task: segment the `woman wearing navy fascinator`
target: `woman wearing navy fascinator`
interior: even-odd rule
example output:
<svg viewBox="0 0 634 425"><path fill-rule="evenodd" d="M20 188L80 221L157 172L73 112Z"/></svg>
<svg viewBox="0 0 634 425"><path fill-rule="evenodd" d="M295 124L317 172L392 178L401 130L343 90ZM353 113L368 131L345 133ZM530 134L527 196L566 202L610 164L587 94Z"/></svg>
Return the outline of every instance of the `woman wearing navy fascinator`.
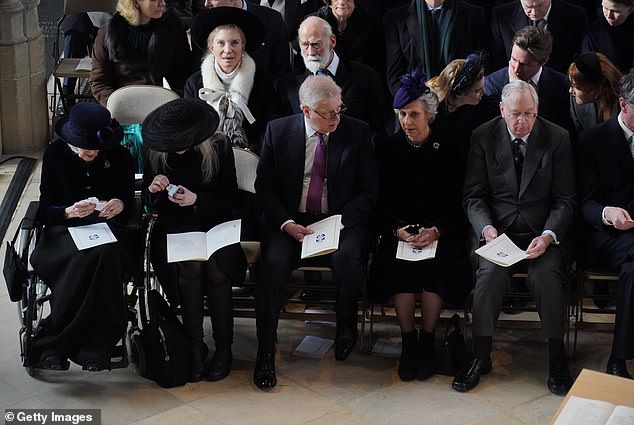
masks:
<svg viewBox="0 0 634 425"><path fill-rule="evenodd" d="M460 159L455 146L442 131L438 131L435 121L438 98L425 82L425 73L416 69L403 77L393 103L401 128L385 142L376 146L379 166L379 224L382 237L370 271L369 296L374 302L385 304L391 297L395 305L402 334L402 349L398 372L403 381L428 379L434 373L434 334L441 309L445 304L462 305L468 291L469 275L465 241L466 221L461 208L461 176L453 171ZM414 255L428 249L436 249L434 258L421 261L413 261L397 258L397 251ZM416 327L415 310L417 293L421 298L421 312L422 322L419 334Z"/></svg>

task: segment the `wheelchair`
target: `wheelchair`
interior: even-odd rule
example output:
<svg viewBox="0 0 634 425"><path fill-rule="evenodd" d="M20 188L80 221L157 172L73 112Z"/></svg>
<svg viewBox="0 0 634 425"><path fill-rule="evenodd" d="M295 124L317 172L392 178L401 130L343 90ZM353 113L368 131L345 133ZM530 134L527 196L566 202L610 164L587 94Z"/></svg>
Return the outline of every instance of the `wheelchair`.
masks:
<svg viewBox="0 0 634 425"><path fill-rule="evenodd" d="M21 281L21 297L16 301L20 321L19 338L21 362L29 375L35 377L38 370L43 370L38 361L32 358L34 345L42 329L43 322L50 313L50 307L49 303L52 293L47 283L42 280L30 263L31 255L39 239L44 226L35 219L39 205L39 201L31 201L26 213L19 226L15 245L17 254L27 267L26 277ZM136 309L139 285L143 286L142 270L127 271L122 283L121 290L124 296L128 327L114 349L110 364L111 369L126 368L129 363L129 354L128 349L130 337L138 328L138 313ZM144 228L132 230L137 231L144 237ZM141 260L138 267L144 267Z"/></svg>

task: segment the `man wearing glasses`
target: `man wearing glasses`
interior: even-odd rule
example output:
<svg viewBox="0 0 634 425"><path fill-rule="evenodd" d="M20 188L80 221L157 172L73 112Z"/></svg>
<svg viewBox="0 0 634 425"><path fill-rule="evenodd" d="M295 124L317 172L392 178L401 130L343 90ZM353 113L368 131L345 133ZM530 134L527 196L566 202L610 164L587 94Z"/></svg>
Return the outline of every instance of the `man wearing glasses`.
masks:
<svg viewBox="0 0 634 425"><path fill-rule="evenodd" d="M549 352L548 389L555 394L565 394L572 384L563 340L566 302L564 287L565 265L561 246L574 215L576 193L569 137L565 130L538 116L538 99L535 89L524 81L514 80L503 88L500 105L501 117L484 124L473 132L465 180L463 206L477 238L488 244L503 233L528 254L528 258L507 269L479 257L473 301L474 337L474 360L455 377L452 386L456 391L468 391L477 385L481 376L487 374L492 368L490 353L494 328L502 306L504 291L511 285L511 276L518 265L527 267L526 285L534 297L541 320L543 335L548 338Z"/></svg>
<svg viewBox="0 0 634 425"><path fill-rule="evenodd" d="M335 52L336 38L329 23L323 19L315 16L311 16L305 19L300 26L298 32L298 40L304 67L299 67L282 78L278 83L278 90L280 94L285 95L294 113L299 111L298 95L299 87L309 75L326 75L332 78L342 91L342 97L348 108L346 114L369 124L373 140L388 136L387 127L394 124L393 114L385 100L384 91L384 86L377 71L367 65L341 57Z"/></svg>
<svg viewBox="0 0 634 425"><path fill-rule="evenodd" d="M579 1L569 2L562 0L515 0L508 3L502 4L494 8L491 15L492 45L491 61L494 70L505 65L514 44L513 39L515 33L526 26L533 26L547 30L553 36L553 43L552 54L545 65L562 73L566 73L576 51L588 25L587 12L581 7L576 5Z"/></svg>
<svg viewBox="0 0 634 425"><path fill-rule="evenodd" d="M485 93L494 100L499 100L504 86L512 80L522 80L534 86L539 96L539 115L571 132L572 137L575 141L574 128L569 111L569 83L566 75L544 66L551 54L553 43L553 39L547 30L541 29L535 26L529 26L521 29L515 33L507 66L485 77Z"/></svg>
<svg viewBox="0 0 634 425"><path fill-rule="evenodd" d="M300 264L300 252L303 239L313 232L305 226L335 214L342 214L342 227L338 250L323 259L331 266L337 287L335 354L336 360L345 360L353 350L357 337L357 305L364 277L370 233L368 229L369 221L376 202L378 187L377 168L368 125L356 119L341 114L346 108L341 99L341 90L329 76L308 76L299 89L299 99L302 113L270 121L266 131L255 186L263 217L262 259L256 290L256 317L258 350L253 379L258 388L267 389L276 386L275 357L275 346L278 319L292 271Z"/></svg>
<svg viewBox="0 0 634 425"><path fill-rule="evenodd" d="M588 266L599 266L619 274L614 336L611 354L607 366L607 373L631 379L625 360L634 358L634 223L634 139L634 71L632 70L621 79L619 103L620 112L612 118L581 133L579 140L579 181L581 210L585 226L584 231L585 250Z"/></svg>

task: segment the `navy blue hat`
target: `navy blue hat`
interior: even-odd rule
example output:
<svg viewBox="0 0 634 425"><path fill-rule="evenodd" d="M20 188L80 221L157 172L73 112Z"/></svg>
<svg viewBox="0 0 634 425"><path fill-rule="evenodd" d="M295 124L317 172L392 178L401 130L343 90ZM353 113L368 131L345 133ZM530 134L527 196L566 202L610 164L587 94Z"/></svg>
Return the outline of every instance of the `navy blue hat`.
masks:
<svg viewBox="0 0 634 425"><path fill-rule="evenodd" d="M91 150L101 150L111 148L119 144L123 138L123 130L117 120L112 118L109 110L99 104L90 102L83 102L76 105L71 108L70 113L60 118L55 125L55 130L59 137L69 144L82 149Z"/></svg>
<svg viewBox="0 0 634 425"><path fill-rule="evenodd" d="M418 69L415 69L401 77L401 86L396 94L393 102L393 106L395 109L399 109L419 98L423 95L430 92L430 88L425 84L426 76L422 70Z"/></svg>
<svg viewBox="0 0 634 425"><path fill-rule="evenodd" d="M213 7L194 16L191 22L191 42L204 52L208 51L207 41L209 34L217 27L222 25L233 24L240 28L245 35L246 51L251 54L263 44L266 34L266 30L260 19L250 12L237 7Z"/></svg>
<svg viewBox="0 0 634 425"><path fill-rule="evenodd" d="M169 102L152 111L145 119L142 125L142 138L148 148L160 152L175 152L185 150L195 146L207 140L217 131L219 123L219 117L215 109L202 100L191 98L179 98Z"/></svg>
<svg viewBox="0 0 634 425"><path fill-rule="evenodd" d="M454 83L451 88L451 93L458 95L462 94L468 90L475 82L476 79L484 69L484 64L486 57L484 53L478 52L468 55L462 67L458 71L454 80Z"/></svg>

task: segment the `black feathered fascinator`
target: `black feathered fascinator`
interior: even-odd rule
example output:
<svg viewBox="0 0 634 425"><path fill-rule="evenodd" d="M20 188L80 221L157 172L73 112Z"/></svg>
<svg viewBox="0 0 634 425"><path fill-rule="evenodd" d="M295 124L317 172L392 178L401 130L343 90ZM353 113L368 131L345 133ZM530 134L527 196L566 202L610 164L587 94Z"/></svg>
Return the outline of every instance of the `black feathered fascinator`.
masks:
<svg viewBox="0 0 634 425"><path fill-rule="evenodd" d="M456 95L460 95L464 93L474 84L476 79L485 66L486 56L484 52L476 52L467 56L464 64L458 71L454 80L454 83L451 88L451 94Z"/></svg>

